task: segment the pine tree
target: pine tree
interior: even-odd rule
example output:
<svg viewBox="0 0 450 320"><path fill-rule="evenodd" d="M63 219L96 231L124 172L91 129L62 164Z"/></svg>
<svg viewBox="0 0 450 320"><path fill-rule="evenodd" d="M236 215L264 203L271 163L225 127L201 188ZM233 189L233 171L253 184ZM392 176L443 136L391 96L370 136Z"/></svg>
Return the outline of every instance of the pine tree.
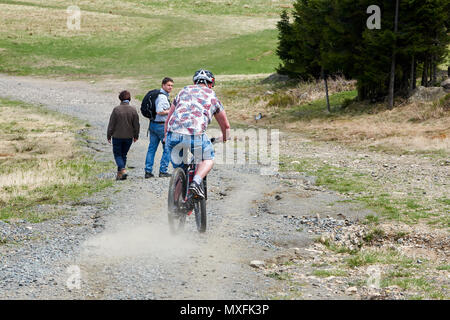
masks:
<svg viewBox="0 0 450 320"><path fill-rule="evenodd" d="M437 66L445 60L448 53L449 38L450 0L296 0L292 14L293 22L289 21L288 13L284 11L278 24L279 33L279 44L277 52L282 62L278 70L304 79L311 78L319 79L321 74L328 75L340 74L357 80L358 96L361 100L366 99L377 101L385 99L390 94L391 107L394 94L406 96L416 87L416 76L422 72L422 84L427 86L437 81ZM369 30L366 26L367 15L366 8L373 4L380 6L382 13L380 30ZM396 2L400 7L397 29L395 27Z"/></svg>
<svg viewBox="0 0 450 320"><path fill-rule="evenodd" d="M292 54L290 54L291 49L296 45L292 28L290 21L289 16L286 10L282 10L281 19L277 24L277 28L279 32L278 37L279 42L276 52L282 62L277 70L280 73L287 74L291 73L289 71L294 60Z"/></svg>

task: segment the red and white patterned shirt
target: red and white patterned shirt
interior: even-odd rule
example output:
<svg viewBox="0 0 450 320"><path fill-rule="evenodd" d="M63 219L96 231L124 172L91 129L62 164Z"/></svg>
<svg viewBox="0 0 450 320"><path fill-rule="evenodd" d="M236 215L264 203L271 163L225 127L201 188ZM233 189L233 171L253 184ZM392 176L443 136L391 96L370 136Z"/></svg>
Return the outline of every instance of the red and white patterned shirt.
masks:
<svg viewBox="0 0 450 320"><path fill-rule="evenodd" d="M188 135L199 135L204 133L212 119L213 115L225 109L216 96L215 92L207 87L196 85L191 85L183 88L176 97L173 102L175 109L170 118L168 124L168 131Z"/></svg>

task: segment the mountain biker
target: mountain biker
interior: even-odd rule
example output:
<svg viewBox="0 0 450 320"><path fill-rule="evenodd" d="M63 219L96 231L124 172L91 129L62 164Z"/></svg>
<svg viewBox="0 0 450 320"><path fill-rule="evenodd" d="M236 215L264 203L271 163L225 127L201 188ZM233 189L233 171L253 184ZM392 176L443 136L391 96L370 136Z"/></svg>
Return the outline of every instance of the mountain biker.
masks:
<svg viewBox="0 0 450 320"><path fill-rule="evenodd" d="M186 86L178 93L171 106L165 125L165 139L170 155L172 164L174 168L182 166L180 159L185 158L187 154L187 150L191 150L197 164L198 162L197 171L189 188L193 195L201 198L205 198L205 194L201 184L202 180L209 172L212 168L214 163L214 149L211 142L205 133L213 115L218 122L223 135L215 140L226 142L230 136L230 126L223 106L212 89L215 83L215 76L208 70L201 69L196 71L193 77L193 85Z"/></svg>

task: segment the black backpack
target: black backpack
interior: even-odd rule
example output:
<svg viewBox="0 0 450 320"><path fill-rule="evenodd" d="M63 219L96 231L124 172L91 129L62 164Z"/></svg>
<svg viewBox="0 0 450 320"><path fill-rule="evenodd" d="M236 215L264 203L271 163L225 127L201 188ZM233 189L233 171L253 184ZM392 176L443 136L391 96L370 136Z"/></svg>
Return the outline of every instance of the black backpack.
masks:
<svg viewBox="0 0 450 320"><path fill-rule="evenodd" d="M154 120L156 116L156 100L158 97L160 93L160 89L156 89L149 91L143 99L141 105L141 112L143 116L150 119L150 120Z"/></svg>

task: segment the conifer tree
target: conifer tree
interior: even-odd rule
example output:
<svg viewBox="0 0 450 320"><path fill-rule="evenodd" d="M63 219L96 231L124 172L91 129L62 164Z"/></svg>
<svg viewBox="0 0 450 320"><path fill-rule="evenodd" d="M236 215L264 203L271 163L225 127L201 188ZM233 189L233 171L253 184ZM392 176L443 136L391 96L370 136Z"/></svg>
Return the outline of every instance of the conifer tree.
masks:
<svg viewBox="0 0 450 320"><path fill-rule="evenodd" d="M450 0L397 0L400 8L397 32L394 32L396 1L388 0L297 0L292 13L293 21L289 21L289 14L284 11L278 24L279 38L278 53L282 62L278 70L304 79L311 78L319 79L322 71L329 75L340 74L357 80L358 96L360 100L367 99L377 101L385 99L389 93L390 80L393 74L395 81L391 82L393 93L407 96L415 88L417 75L422 74L422 84L428 86L437 82L437 66L445 60L448 54L449 38ZM365 9L374 3L381 8L381 29L369 30L366 26L367 14ZM391 69L392 63L394 44L395 46L395 66Z"/></svg>

